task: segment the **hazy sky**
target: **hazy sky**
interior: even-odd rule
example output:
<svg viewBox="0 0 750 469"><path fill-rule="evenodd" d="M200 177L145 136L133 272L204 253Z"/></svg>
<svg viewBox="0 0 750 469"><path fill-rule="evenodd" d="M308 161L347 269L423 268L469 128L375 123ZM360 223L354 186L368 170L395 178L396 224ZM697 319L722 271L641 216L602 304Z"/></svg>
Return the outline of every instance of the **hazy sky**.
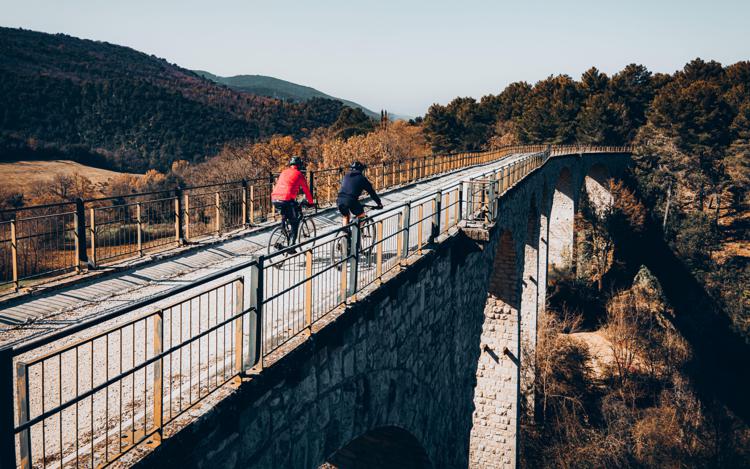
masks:
<svg viewBox="0 0 750 469"><path fill-rule="evenodd" d="M501 91L508 83L522 79L532 83L551 74L566 73L576 78L592 64L610 74L635 61L655 71L672 72L697 56L714 59L726 64L750 59L750 0L598 0L594 1L514 0L399 1L383 0L360 2L353 0L266 1L54 0L0 0L0 25L66 34L129 46L161 57L186 68L207 70L218 75L264 74L315 87L329 94L350 99L376 111L384 108L396 113L420 115L434 102L446 103L458 95L476 97Z"/></svg>

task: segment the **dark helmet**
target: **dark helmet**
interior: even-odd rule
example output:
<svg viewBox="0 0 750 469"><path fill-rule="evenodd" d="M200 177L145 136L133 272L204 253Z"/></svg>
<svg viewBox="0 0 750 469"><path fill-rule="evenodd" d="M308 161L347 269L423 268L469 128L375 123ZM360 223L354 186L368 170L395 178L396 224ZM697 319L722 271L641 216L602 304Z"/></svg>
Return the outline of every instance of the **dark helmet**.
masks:
<svg viewBox="0 0 750 469"><path fill-rule="evenodd" d="M352 170L359 171L363 171L366 167L366 165L358 161L353 161L355 162L351 163L350 168Z"/></svg>
<svg viewBox="0 0 750 469"><path fill-rule="evenodd" d="M304 163L301 157L299 156L292 156L289 162L289 166L296 166L299 168L297 169L302 169L304 167Z"/></svg>

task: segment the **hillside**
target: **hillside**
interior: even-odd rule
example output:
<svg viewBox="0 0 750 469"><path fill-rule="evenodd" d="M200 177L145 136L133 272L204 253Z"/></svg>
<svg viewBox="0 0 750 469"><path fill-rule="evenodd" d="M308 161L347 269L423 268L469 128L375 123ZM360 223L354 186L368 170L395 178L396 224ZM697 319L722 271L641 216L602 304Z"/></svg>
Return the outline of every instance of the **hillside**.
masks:
<svg viewBox="0 0 750 469"><path fill-rule="evenodd" d="M230 77L221 77L205 71L195 70L198 75L236 90L250 93L256 95L291 101L303 102L313 98L320 98L337 100L349 107L362 109L368 117L379 118L379 114L357 103L328 95L314 88L267 76L259 75L238 75Z"/></svg>
<svg viewBox="0 0 750 469"><path fill-rule="evenodd" d="M296 103L240 92L215 83L167 61L132 49L103 42L84 40L61 34L54 35L18 29L0 28L0 160L39 159L70 159L101 167L136 172L151 168L166 169L177 159L197 161L215 153L227 142L255 140L277 134L301 136L320 126L327 126L335 121L343 105L335 100L316 98Z"/></svg>
<svg viewBox="0 0 750 469"><path fill-rule="evenodd" d="M72 161L58 160L50 161L32 161L0 162L0 174L4 175L5 183L3 189L10 193L33 194L37 188L49 185L59 176L71 176L78 175L86 177L95 186L99 186L123 174L118 172L83 165ZM131 176L140 177L141 175L132 174Z"/></svg>

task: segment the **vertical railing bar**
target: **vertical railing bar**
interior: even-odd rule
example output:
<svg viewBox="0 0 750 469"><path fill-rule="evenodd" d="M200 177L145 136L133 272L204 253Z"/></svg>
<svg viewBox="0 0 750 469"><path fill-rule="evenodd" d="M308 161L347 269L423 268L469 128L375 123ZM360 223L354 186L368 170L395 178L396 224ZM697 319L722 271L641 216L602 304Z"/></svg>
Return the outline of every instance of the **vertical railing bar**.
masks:
<svg viewBox="0 0 750 469"><path fill-rule="evenodd" d="M142 226L141 211L142 211L141 206L141 202L136 202L136 214L137 236L137 248L139 256L143 257L143 242L142 238L143 234Z"/></svg>
<svg viewBox="0 0 750 469"><path fill-rule="evenodd" d="M402 267L405 266L405 263L408 257L409 247L410 218L411 206L410 200L402 210L401 224L402 236L400 237L401 241L400 263Z"/></svg>
<svg viewBox="0 0 750 469"><path fill-rule="evenodd" d="M424 203L420 203L418 207L417 235L418 241L417 252L420 256L422 253L423 238L424 212Z"/></svg>
<svg viewBox="0 0 750 469"><path fill-rule="evenodd" d="M26 423L29 419L29 397L28 368L26 364L19 361L16 365L16 399L19 415L18 414L19 425ZM25 429L18 433L19 439L19 450L20 468L27 469L31 468L31 433L30 429ZM8 403L12 410L12 400ZM12 354L9 357L12 364ZM16 434L11 430L10 435ZM12 370L9 378L12 379ZM42 368L45 363L42 362ZM13 445L15 448L15 440Z"/></svg>
<svg viewBox="0 0 750 469"><path fill-rule="evenodd" d="M215 233L217 237L221 232L221 210L220 193L218 190L215 194Z"/></svg>
<svg viewBox="0 0 750 469"><path fill-rule="evenodd" d="M312 323L313 287L313 281L312 277L313 273L313 256L312 249L308 249L305 253L305 305L304 307L305 313L306 330L309 337L312 333Z"/></svg>
<svg viewBox="0 0 750 469"><path fill-rule="evenodd" d="M154 362L153 379L153 394L154 398L153 409L153 420L154 428L161 440L163 436L163 368L164 370L162 353L164 349L163 319L164 311L159 309L153 317L153 340L154 356L161 358Z"/></svg>
<svg viewBox="0 0 750 469"><path fill-rule="evenodd" d="M15 292L19 291L20 287L19 276L18 253L18 242L17 235L16 216L15 212L10 220L11 241L12 273L12 278Z"/></svg>
<svg viewBox="0 0 750 469"><path fill-rule="evenodd" d="M236 321L235 340L235 364L237 372L241 374L244 370L243 361L243 343L242 339L243 333L243 321L244 315L240 315ZM235 308L234 315L241 314L244 310L244 279L241 278L237 280L235 287L235 291L234 304Z"/></svg>
<svg viewBox="0 0 750 469"><path fill-rule="evenodd" d="M359 254L360 240L360 235L361 227L358 221L350 225L350 232L348 254L349 259L348 274L348 279L347 298L355 295L357 291L358 286L357 282L358 278Z"/></svg>
<svg viewBox="0 0 750 469"><path fill-rule="evenodd" d="M382 268L383 246L383 220L379 220L377 223L377 235L376 262L376 277L381 280L382 274Z"/></svg>

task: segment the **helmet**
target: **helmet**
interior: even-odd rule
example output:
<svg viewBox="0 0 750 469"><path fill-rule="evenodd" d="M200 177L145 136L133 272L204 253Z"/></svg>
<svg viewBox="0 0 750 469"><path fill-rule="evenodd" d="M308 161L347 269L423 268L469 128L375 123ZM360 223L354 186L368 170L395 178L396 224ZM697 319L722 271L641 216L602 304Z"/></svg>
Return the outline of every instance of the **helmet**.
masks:
<svg viewBox="0 0 750 469"><path fill-rule="evenodd" d="M352 170L361 171L365 169L366 167L366 165L358 161L353 161L355 162L351 163L350 168Z"/></svg>
<svg viewBox="0 0 750 469"><path fill-rule="evenodd" d="M300 169L304 167L304 163L301 157L299 156L292 156L289 162L290 167L291 166L297 166L299 170Z"/></svg>

